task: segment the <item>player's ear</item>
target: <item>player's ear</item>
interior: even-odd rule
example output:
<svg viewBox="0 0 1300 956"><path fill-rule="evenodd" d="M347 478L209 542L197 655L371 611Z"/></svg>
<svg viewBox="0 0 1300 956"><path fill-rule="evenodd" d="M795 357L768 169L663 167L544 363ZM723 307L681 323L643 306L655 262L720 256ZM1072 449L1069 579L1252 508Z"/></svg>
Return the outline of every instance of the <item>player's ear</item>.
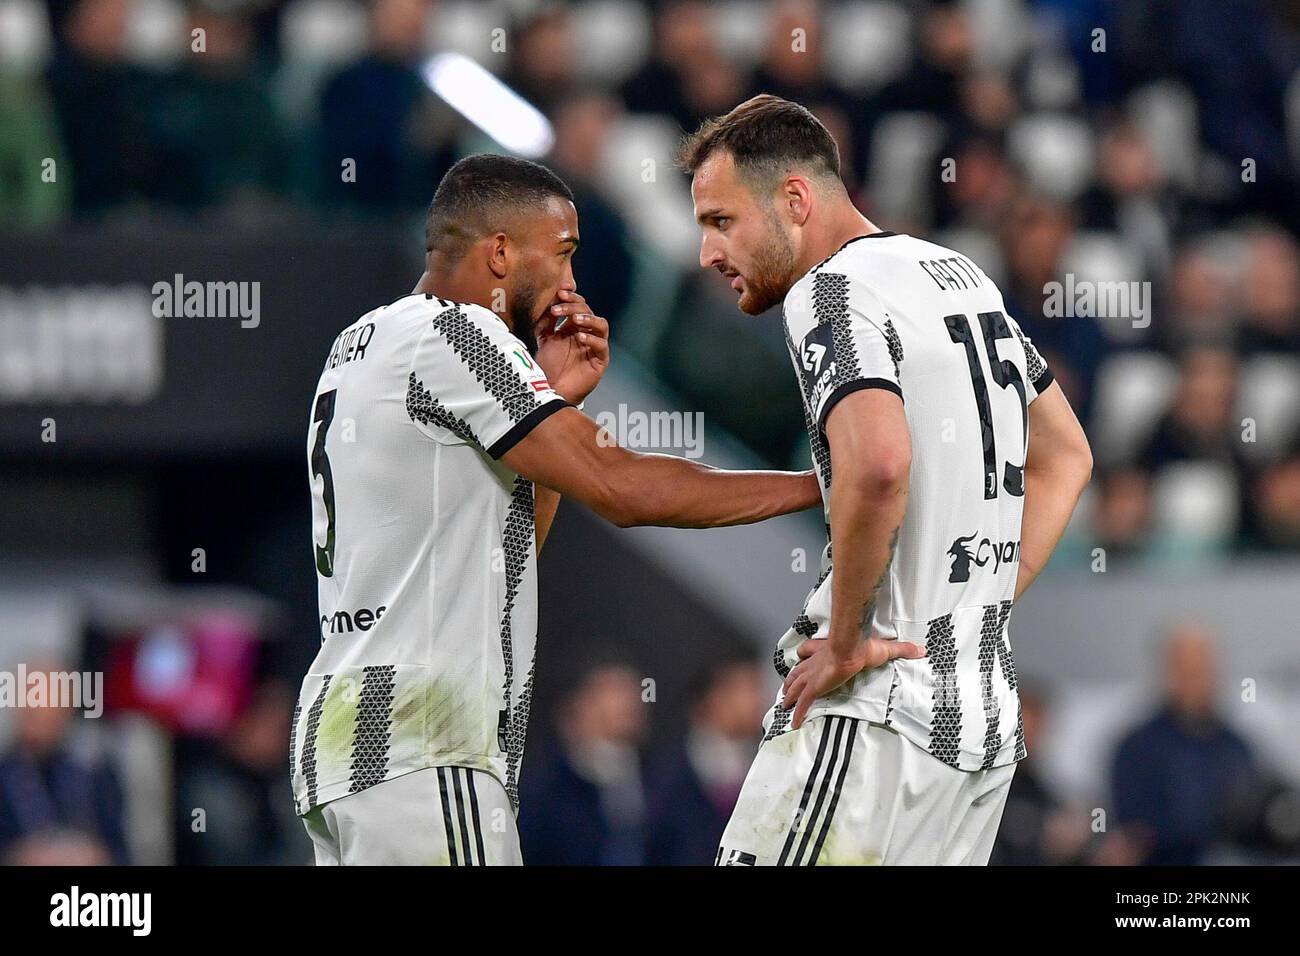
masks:
<svg viewBox="0 0 1300 956"><path fill-rule="evenodd" d="M793 175L786 178L781 188L781 201L786 207L792 223L796 226L804 226L812 209L812 193L811 186L808 180L801 176Z"/></svg>
<svg viewBox="0 0 1300 956"><path fill-rule="evenodd" d="M505 233L499 232L488 238L486 250L488 268L496 278L503 278L507 275L509 263L509 256L508 241Z"/></svg>

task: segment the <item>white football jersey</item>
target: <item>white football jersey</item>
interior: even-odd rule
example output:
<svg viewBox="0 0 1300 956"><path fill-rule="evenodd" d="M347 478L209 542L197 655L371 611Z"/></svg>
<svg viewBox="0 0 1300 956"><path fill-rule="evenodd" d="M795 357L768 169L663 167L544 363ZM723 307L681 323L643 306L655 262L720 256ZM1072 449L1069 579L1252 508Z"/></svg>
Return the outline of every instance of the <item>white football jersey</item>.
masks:
<svg viewBox="0 0 1300 956"><path fill-rule="evenodd" d="M532 691L537 605L533 486L497 460L543 419L568 405L549 385L543 372L500 317L483 308L414 293L367 314L338 334L316 389L307 441L319 603L320 649L303 683L293 722L290 757L293 792L299 812L411 771L437 766L461 766L494 774L517 806L517 784Z"/></svg>
<svg viewBox="0 0 1300 956"><path fill-rule="evenodd" d="M885 232L853 239L798 281L784 300L784 322L788 348L801 386L814 463L821 483L829 539L831 459L823 428L836 401L857 389L884 388L901 396L913 445L908 502L891 564L878 592L872 626L878 634L924 645L929 656L918 660L899 660L860 674L813 706L808 716L834 714L886 723L945 763L966 771L1012 763L1026 754L1008 625L1017 575L1023 505L1028 406L1053 380L1045 362L1006 311L999 289L971 260L949 249L909 236ZM828 636L832 592L832 541L827 541L819 578L796 621L778 643L774 666L783 677L797 663L796 648L805 638ZM791 713L780 708L780 698L763 722L769 739L788 729Z"/></svg>

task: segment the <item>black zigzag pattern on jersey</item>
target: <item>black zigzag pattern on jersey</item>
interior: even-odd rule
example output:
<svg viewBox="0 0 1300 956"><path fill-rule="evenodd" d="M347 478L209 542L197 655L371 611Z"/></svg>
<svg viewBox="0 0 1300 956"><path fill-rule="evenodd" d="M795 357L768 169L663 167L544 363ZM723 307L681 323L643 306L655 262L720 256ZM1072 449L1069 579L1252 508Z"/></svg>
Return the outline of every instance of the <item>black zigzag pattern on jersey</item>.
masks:
<svg viewBox="0 0 1300 956"><path fill-rule="evenodd" d="M364 666L362 683L354 729L350 792L358 792L384 780L387 769L391 736L392 710L396 672L395 665Z"/></svg>
<svg viewBox="0 0 1300 956"><path fill-rule="evenodd" d="M317 788L317 759L316 755L318 730L325 700L329 690L333 675L326 674L320 690L308 711L301 764L306 784L308 807L316 806Z"/></svg>
<svg viewBox="0 0 1300 956"><path fill-rule="evenodd" d="M1026 358L1026 376L1031 383L1038 381L1047 370L1046 363L1038 351L1024 335L1017 323L1013 328L1024 350Z"/></svg>
<svg viewBox="0 0 1300 956"><path fill-rule="evenodd" d="M296 748L298 733L298 724L301 714L301 699L295 703L291 719L290 728L289 753L289 771L291 783L297 771L296 756Z"/></svg>
<svg viewBox="0 0 1300 956"><path fill-rule="evenodd" d="M899 685L898 669L896 665L893 665L893 673L890 687L888 692L885 713L883 722L885 726L891 726L892 703L895 691Z"/></svg>
<svg viewBox="0 0 1300 956"><path fill-rule="evenodd" d="M430 393L412 371L409 376L406 403L407 414L414 420L427 426L432 425L443 427L468 443L483 447L466 422L457 417Z"/></svg>
<svg viewBox="0 0 1300 956"><path fill-rule="evenodd" d="M997 725L1003 715L997 705L997 698L993 692L993 666L997 661L998 644L1001 644L1000 622L996 604L984 606L984 618L979 631L979 676L980 702L984 709L984 762L980 769L986 770L993 765L993 760L1002 744L1002 735L997 733Z"/></svg>
<svg viewBox="0 0 1300 956"><path fill-rule="evenodd" d="M454 307L434 315L432 325L446 337L453 350L475 377L496 400L515 423L519 421L539 405L531 386L523 381L508 359L467 316L463 309Z"/></svg>
<svg viewBox="0 0 1300 956"><path fill-rule="evenodd" d="M788 731L793 713L793 705L790 709L783 708L777 703L769 729L762 739L766 741L771 740Z"/></svg>
<svg viewBox="0 0 1300 956"><path fill-rule="evenodd" d="M891 319L886 318L884 325L884 335L891 360L893 364L896 378L901 376L901 366L904 356L901 340Z"/></svg>
<svg viewBox="0 0 1300 956"><path fill-rule="evenodd" d="M1001 614L1002 626L1000 630L998 649L1002 675L1011 690L1017 693L1017 724L1015 732L1016 747L1015 760L1022 760L1027 754L1023 724L1023 712L1018 692L1018 684L1013 653L1006 625L1009 621L1013 601L1003 601L1001 605Z"/></svg>
<svg viewBox="0 0 1300 956"><path fill-rule="evenodd" d="M533 483L517 476L503 534L503 545L506 580L506 594L501 616L500 636L504 668L503 703L506 714L506 775L505 788L513 808L518 808L518 769L521 758L531 695L531 674L519 701L520 707L512 707L515 666L512 627L512 612L526 566L534 551L535 531L534 520L535 504Z"/></svg>
<svg viewBox="0 0 1300 956"><path fill-rule="evenodd" d="M835 368L832 391L837 384L860 379L862 375L852 331L848 305L849 282L847 276L841 273L818 272L813 278L812 309L816 325L830 325L832 331L833 359Z"/></svg>
<svg viewBox="0 0 1300 956"><path fill-rule="evenodd" d="M925 640L934 683L932 702L932 725L929 752L946 764L957 767L962 723L961 705L956 672L957 645L954 636L952 617L951 613L929 621Z"/></svg>
<svg viewBox="0 0 1300 956"><path fill-rule="evenodd" d="M811 407L812 382L806 376L800 360L800 354L791 336L788 324L783 318L782 325L787 346L801 391L805 425L809 437L811 452L815 468L826 488L830 488L832 479L829 447L816 427Z"/></svg>

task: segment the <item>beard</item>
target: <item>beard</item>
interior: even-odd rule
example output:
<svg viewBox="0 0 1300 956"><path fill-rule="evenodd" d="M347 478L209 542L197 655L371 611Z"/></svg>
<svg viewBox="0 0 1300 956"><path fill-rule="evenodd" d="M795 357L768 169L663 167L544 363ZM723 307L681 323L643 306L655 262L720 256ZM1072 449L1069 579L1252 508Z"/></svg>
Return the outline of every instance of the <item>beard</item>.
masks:
<svg viewBox="0 0 1300 956"><path fill-rule="evenodd" d="M536 287L532 282L525 280L515 292L508 312L510 328L514 334L525 346L530 355L535 355L539 348L533 323L538 292Z"/></svg>
<svg viewBox="0 0 1300 956"><path fill-rule="evenodd" d="M750 271L744 277L744 290L737 303L740 310L749 315L761 314L782 301L793 283L795 262L794 250L788 238L774 217L769 217L770 226L768 238L756 252Z"/></svg>

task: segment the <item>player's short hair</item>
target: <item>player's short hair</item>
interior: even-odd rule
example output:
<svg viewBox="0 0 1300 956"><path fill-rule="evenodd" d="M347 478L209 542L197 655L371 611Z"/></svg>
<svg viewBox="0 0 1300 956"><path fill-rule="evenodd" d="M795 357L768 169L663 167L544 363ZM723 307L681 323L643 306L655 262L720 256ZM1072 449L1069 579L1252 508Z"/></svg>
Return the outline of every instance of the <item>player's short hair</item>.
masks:
<svg viewBox="0 0 1300 956"><path fill-rule="evenodd" d="M760 94L740 104L725 115L705 120L695 132L684 137L678 145L677 164L688 173L694 174L709 157L720 150L730 153L740 174L753 186L769 186L794 170L839 181L840 161L837 144L825 125L802 105L771 94Z"/></svg>
<svg viewBox="0 0 1300 956"><path fill-rule="evenodd" d="M491 154L475 154L457 161L443 177L428 209L425 229L426 251L438 251L452 260L460 258L474 241L497 231L504 231L506 224L522 210L540 207L553 195L573 202L573 193L563 180L545 166L520 158Z"/></svg>

